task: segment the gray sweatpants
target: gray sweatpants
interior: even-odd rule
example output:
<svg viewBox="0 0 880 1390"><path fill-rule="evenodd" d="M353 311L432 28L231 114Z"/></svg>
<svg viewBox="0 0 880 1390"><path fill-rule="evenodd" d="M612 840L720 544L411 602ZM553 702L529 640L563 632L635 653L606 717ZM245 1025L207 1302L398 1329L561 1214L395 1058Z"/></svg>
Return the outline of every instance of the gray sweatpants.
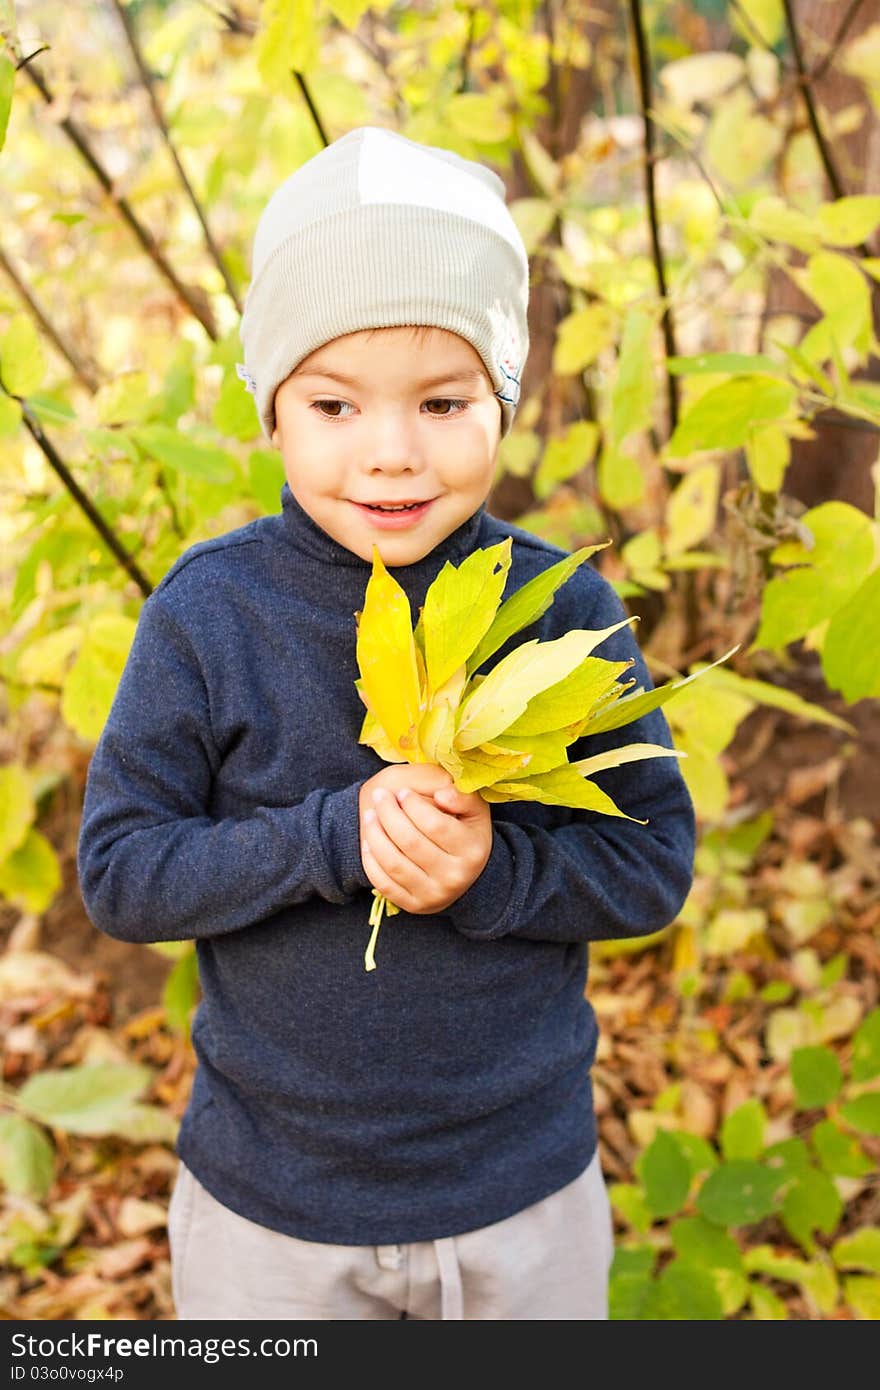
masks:
<svg viewBox="0 0 880 1390"><path fill-rule="evenodd" d="M334 1245L301 1240L253 1223L219 1203L180 1161L168 1214L173 1296L178 1320L315 1319L331 1320L438 1319L495 1320L599 1320L608 1318L608 1276L613 1254L613 1231L610 1205L597 1153L581 1175L565 1187L511 1217L456 1236L397 1245Z"/></svg>

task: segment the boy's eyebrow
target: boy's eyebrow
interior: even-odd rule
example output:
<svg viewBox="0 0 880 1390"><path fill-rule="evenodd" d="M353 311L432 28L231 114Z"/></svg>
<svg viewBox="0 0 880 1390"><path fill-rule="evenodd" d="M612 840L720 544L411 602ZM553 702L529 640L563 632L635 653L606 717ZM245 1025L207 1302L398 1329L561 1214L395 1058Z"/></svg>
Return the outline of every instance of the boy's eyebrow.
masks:
<svg viewBox="0 0 880 1390"><path fill-rule="evenodd" d="M445 374L414 383L417 389L426 389L455 381L462 382L482 379L484 374L480 369L471 367L456 368ZM329 378L349 387L356 387L361 384L358 380L343 373L328 370L319 364L314 364L308 370L298 371L294 374L299 377L318 376Z"/></svg>

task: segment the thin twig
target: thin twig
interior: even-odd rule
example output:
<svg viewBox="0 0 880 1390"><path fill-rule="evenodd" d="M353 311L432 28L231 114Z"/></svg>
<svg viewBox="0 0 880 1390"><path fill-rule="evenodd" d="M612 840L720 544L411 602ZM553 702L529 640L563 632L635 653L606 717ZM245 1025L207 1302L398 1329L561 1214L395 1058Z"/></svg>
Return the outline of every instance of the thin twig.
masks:
<svg viewBox="0 0 880 1390"><path fill-rule="evenodd" d="M127 551L119 538L80 487L69 468L45 434L39 422L26 402L17 397L12 397L19 400L25 424L50 464L101 537L146 598L153 592L153 586Z"/></svg>
<svg viewBox="0 0 880 1390"><path fill-rule="evenodd" d="M745 26L750 32L759 45L772 54L777 60L783 69L789 66L775 51L774 47L764 36L753 19L743 8L738 0L729 0L730 8L735 11Z"/></svg>
<svg viewBox="0 0 880 1390"><path fill-rule="evenodd" d="M317 130L325 146L329 146L329 139L313 101L311 94L303 76L299 71L292 69L292 73L298 85L312 117Z"/></svg>
<svg viewBox="0 0 880 1390"><path fill-rule="evenodd" d="M97 178L105 192L117 208L147 254L212 340L216 342L218 334L208 303L200 303L190 288L183 284L146 227L142 225L126 199L115 192L112 179L93 150L86 136L70 117L65 117L59 124ZM18 66L23 68L47 104L51 105L54 99L46 83L28 59Z"/></svg>
<svg viewBox="0 0 880 1390"><path fill-rule="evenodd" d="M208 250L222 277L228 293L240 315L242 306L234 283L209 226L206 215L186 173L171 136L155 89L155 85L142 53L133 21L127 8L118 0L111 0L125 31L132 55L148 97L155 121L177 170L181 181L202 228Z"/></svg>
<svg viewBox="0 0 880 1390"><path fill-rule="evenodd" d="M847 195L829 144L822 132L812 91L810 75L806 71L792 7L792 0L783 0L788 35L798 74L798 79L806 109L809 122L829 184L836 200ZM869 249L863 242L858 248L861 255L867 258L871 254Z"/></svg>
<svg viewBox="0 0 880 1390"><path fill-rule="evenodd" d="M652 252L659 293L664 305L661 320L667 358L677 356L674 328L668 299L664 266L659 233L659 221L654 178L654 125L651 110L652 103L650 66L640 0L630 0L630 11L636 50L639 98L644 131L644 178L651 236ZM670 435L678 423L678 382L667 367L666 374Z"/></svg>
<svg viewBox="0 0 880 1390"><path fill-rule="evenodd" d="M824 57L814 69L809 73L809 80L814 83L821 79L834 59L852 22L862 5L863 0L852 0L851 4L830 44L828 51Z"/></svg>
<svg viewBox="0 0 880 1390"><path fill-rule="evenodd" d="M19 295L56 349L68 363L76 376L90 392L96 392L99 386L99 382L90 364L82 360L71 345L67 343L48 317L12 264L1 245L0 247L0 265L14 285Z"/></svg>

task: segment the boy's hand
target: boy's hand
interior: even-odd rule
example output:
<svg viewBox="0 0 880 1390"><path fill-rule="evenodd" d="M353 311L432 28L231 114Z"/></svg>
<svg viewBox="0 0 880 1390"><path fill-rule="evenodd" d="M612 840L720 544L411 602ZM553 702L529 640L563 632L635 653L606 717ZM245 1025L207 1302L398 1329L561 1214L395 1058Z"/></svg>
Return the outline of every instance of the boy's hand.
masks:
<svg viewBox="0 0 880 1390"><path fill-rule="evenodd" d="M484 869L492 847L492 826L489 804L477 793L464 794L456 790L447 771L431 764L391 764L363 784L359 795L362 865L373 886L401 909L417 916L441 912L460 897Z"/></svg>

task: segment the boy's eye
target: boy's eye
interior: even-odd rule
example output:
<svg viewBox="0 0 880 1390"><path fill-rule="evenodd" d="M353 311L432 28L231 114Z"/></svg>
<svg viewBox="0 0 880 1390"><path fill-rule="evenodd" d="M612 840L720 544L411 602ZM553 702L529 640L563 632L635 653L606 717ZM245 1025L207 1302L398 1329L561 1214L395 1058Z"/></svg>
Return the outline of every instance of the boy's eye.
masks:
<svg viewBox="0 0 880 1390"><path fill-rule="evenodd" d="M333 398L323 398L310 403L310 409L314 410L320 417L329 420L334 420L346 418L342 413L343 408L349 407L349 403ZM455 398L432 398L423 404L430 406L438 405L451 407L439 413L432 411L427 412L435 418L442 419L461 413L469 406L467 401ZM326 412L322 407L340 407L339 412L333 413Z"/></svg>

